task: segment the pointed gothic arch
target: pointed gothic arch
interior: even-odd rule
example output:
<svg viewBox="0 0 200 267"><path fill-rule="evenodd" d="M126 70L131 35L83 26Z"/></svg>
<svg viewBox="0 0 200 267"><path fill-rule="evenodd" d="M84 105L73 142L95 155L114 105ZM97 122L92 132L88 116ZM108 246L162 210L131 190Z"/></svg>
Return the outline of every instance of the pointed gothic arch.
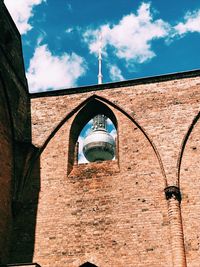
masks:
<svg viewBox="0 0 200 267"><path fill-rule="evenodd" d="M51 171L51 168L58 172L58 177L61 177L63 184L66 188L65 195L69 196L69 198L76 201L80 199L84 199L86 200L88 194L85 193L77 194L76 187L78 182L81 186L84 181L88 182L95 182L99 178L84 180L83 175L82 177L83 171L80 175L82 165L79 169L74 168L73 172L72 172L67 177L67 153L60 153L57 149L56 155L58 155L58 160L48 161L51 157L51 147L56 148L52 144L57 143L67 151L68 141L71 127L74 122L77 115L82 111L86 111L90 108L91 112L90 116L85 112L86 116L85 121L79 122L82 124L77 126L79 131L88 119L97 112L91 106L95 108L98 102L98 105L106 110L104 113L110 117L110 110L114 113L118 121L118 125L114 124L119 127L118 128L121 134L120 141L120 145L126 143L126 134L129 132L123 131L124 126L126 125L130 126L131 131L133 131L130 136L138 136L140 144L146 144L140 146L139 153L136 152L135 155L141 155L140 159L145 160L142 155L145 155L146 148L151 152L146 154L150 156L151 163L152 162L156 161L154 172L153 178L149 178L148 176L144 177L146 180L145 185L148 190L148 193L151 199L151 195L154 202L154 193L157 194L155 200L164 187L163 184L163 178L161 172L159 168L159 163L156 159L155 154L152 148L153 144L148 136L141 126L136 122L134 117L129 114L113 103L106 99L96 96L95 96L82 103L67 115L63 121L57 126L57 131L53 131L46 144L48 146L43 148L45 153L41 157L41 170L46 170L42 168L45 164L45 162L51 177L56 177L55 173ZM140 176L136 177L134 167L134 157L131 157L131 164L132 170L128 172L134 175L129 175L130 180L127 183L127 188L124 187L124 192L126 192L127 196L134 195L132 196L138 195L137 201L141 201L143 203L140 197L140 190L137 189L144 186L142 183L138 185L138 180ZM123 167L128 165L123 164L123 158L126 159L126 149L120 150L122 156L120 159L120 163L122 168L119 170L119 174L113 175L112 169L108 174L110 165L106 163L104 166L108 165L109 167L105 169L106 176L102 175L102 185L104 181L115 184L115 177L119 176L119 181L123 183L123 179L124 180L129 177L124 176L126 175L120 176L125 173ZM154 181L159 184L159 191L154 192ZM70 226L70 216L65 216L68 217L66 224ZM131 142L133 141L129 141L127 147L132 150ZM41 176L41 181L45 181L44 171ZM88 169L94 167L91 165L85 168L87 172ZM163 197L161 206L165 204L165 200ZM62 171L62 178L59 173L60 169L64 170ZM124 201L123 194L119 193L122 196L121 203ZM140 218L139 218L136 225L140 225ZM143 221L145 221L145 211L143 214ZM151 186L148 181L153 179ZM129 140L137 141L137 139L131 138ZM141 166L148 165L141 162ZM103 179L110 176L112 179ZM114 165L112 161L111 163L111 167ZM69 209L69 214L71 214L71 209ZM119 234L123 236L123 231ZM101 198L104 199L103 193ZM52 165L47 163L51 162L52 162ZM134 211L134 207L132 207L132 211ZM64 141L61 144L60 140ZM147 162L149 159L147 155ZM130 189L129 193L129 187L134 189ZM84 194L87 195L83 198ZM130 162L130 159L126 160ZM107 190L105 186L105 192ZM42 190L40 194L43 194ZM84 237L83 240L87 240ZM138 144L136 142L136 147ZM81 116L79 119L81 120ZM121 207L122 209L125 207ZM105 248L106 251L106 245Z"/></svg>
<svg viewBox="0 0 200 267"><path fill-rule="evenodd" d="M181 213L182 225L184 236L184 243L188 245L185 246L185 250L188 266L194 266L199 257L199 231L200 233L199 217L200 211L199 213L200 199L199 191L200 185L200 160L199 156L200 146L200 113L199 111L193 118L183 139L181 147L177 164L177 174L178 184L180 191L182 195L181 204ZM194 229L196 230L191 232L191 223Z"/></svg>
<svg viewBox="0 0 200 267"><path fill-rule="evenodd" d="M105 103L101 101L96 98L93 98L85 104L78 112L70 128L69 141L70 139L68 152L69 172L74 164L75 159L77 156L76 146L78 138L84 126L93 118L97 115L100 114L104 115L111 120L111 121L115 127L115 128L117 132L117 120L112 110Z"/></svg>
<svg viewBox="0 0 200 267"><path fill-rule="evenodd" d="M103 97L102 97L95 94L90 97L86 99L72 110L72 111L67 114L64 119L60 121L60 122L55 128L44 142L40 149L33 155L32 161L27 171L25 176L27 180L30 175L33 168L34 164L40 156L50 141L61 127L74 115L80 111L80 110L86 106L88 106L88 103L99 103L103 104L103 107L110 105L112 107L123 114L133 123L139 128L152 147L158 160L160 167L164 180L165 186L167 186L167 181L165 172L161 158L159 153L155 145L143 127L138 123L136 119L121 107L118 105ZM114 118L112 114L114 114L113 112L111 113L107 111L111 108L107 108L109 109L105 109L105 115L107 114L111 119L117 130L117 122ZM91 117L86 114L83 115L86 115L87 120ZM91 114L95 114L95 110L94 113L89 113Z"/></svg>
<svg viewBox="0 0 200 267"><path fill-rule="evenodd" d="M98 266L89 262L86 262L84 263L78 267L98 267Z"/></svg>
<svg viewBox="0 0 200 267"><path fill-rule="evenodd" d="M183 156L185 149L187 143L192 133L195 126L199 120L200 118L200 112L198 112L198 113L194 118L190 126L189 126L188 130L183 139L180 151L177 162L177 177L178 181L177 182L178 186L180 186L180 177L181 167Z"/></svg>

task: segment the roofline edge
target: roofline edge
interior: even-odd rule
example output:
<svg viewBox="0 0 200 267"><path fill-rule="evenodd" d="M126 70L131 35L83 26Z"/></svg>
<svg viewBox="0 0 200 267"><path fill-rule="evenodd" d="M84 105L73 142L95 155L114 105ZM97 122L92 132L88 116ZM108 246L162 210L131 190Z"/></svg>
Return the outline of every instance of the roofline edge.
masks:
<svg viewBox="0 0 200 267"><path fill-rule="evenodd" d="M151 83L162 82L179 79L196 77L200 76L200 69L195 69L197 70L192 70L188 71L180 72L165 74L154 76L150 76L139 78L128 80L123 81L115 82L100 84L70 88L66 89L60 89L56 90L48 91L33 93L29 93L31 99L34 98L44 97L57 96L76 94L94 91L95 91L118 88L123 87L132 86Z"/></svg>

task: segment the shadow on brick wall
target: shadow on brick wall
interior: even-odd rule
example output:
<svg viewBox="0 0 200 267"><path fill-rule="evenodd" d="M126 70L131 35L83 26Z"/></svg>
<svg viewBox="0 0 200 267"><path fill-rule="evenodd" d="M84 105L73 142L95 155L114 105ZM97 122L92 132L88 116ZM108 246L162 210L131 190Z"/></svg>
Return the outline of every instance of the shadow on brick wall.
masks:
<svg viewBox="0 0 200 267"><path fill-rule="evenodd" d="M32 262L33 258L34 247L35 239L35 233L37 210L38 204L38 200L40 188L40 162L39 157L37 161L34 165L34 169L31 176L28 180L23 191L23 195L22 200L19 207L15 207L16 212L13 216L13 224L11 237L10 254L10 258L9 263L21 263Z"/></svg>

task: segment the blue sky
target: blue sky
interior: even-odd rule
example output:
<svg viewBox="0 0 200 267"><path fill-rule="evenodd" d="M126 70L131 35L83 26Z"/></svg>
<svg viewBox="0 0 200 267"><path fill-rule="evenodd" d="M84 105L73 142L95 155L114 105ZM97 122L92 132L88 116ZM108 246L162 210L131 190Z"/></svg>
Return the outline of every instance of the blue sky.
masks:
<svg viewBox="0 0 200 267"><path fill-rule="evenodd" d="M29 91L35 92L89 85L97 83L98 64L97 55L99 45L98 38L100 31L102 36L103 56L103 82L110 82L183 71L199 68L200 56L199 50L200 40L200 1L195 0L157 1L159 0L145 1L123 0L103 0L99 1L91 0L19 0L4 0L22 36L26 72L29 84Z"/></svg>
<svg viewBox="0 0 200 267"><path fill-rule="evenodd" d="M97 84L98 64L99 34L102 38L103 68L103 83L157 75L196 69L200 68L200 55L199 51L200 41L200 1L190 0L163 1L159 0L145 1L125 0L41 0L4 0L22 36L22 41L26 72L30 92L37 92ZM79 163L87 162L82 152L84 138L91 130L91 120L81 132L79 138ZM112 136L116 137L116 130L112 123L108 120L108 129Z"/></svg>

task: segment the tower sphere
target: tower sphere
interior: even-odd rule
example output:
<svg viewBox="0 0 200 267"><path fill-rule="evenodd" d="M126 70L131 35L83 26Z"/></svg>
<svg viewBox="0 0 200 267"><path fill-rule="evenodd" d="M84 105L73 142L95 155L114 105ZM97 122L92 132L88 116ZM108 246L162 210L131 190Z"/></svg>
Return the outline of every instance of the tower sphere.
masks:
<svg viewBox="0 0 200 267"><path fill-rule="evenodd" d="M106 129L106 119L104 115L98 115L94 117L92 130L84 140L83 145L83 152L86 158L89 162L102 161L107 160L111 160L114 158L115 152L115 142L114 138L110 135Z"/></svg>

